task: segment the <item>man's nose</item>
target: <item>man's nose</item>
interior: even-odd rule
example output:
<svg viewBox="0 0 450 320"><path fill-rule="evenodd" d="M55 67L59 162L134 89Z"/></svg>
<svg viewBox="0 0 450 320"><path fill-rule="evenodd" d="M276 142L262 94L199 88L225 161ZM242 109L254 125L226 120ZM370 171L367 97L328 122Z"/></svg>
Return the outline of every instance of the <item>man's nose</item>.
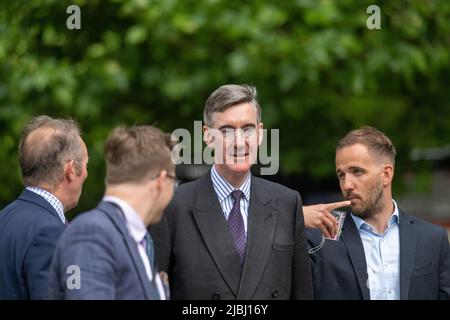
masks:
<svg viewBox="0 0 450 320"><path fill-rule="evenodd" d="M245 146L245 138L244 133L242 129L236 129L235 132L235 145L239 148L243 146Z"/></svg>
<svg viewBox="0 0 450 320"><path fill-rule="evenodd" d="M350 177L346 176L343 179L341 184L344 191L350 191L354 190L354 185L353 181Z"/></svg>

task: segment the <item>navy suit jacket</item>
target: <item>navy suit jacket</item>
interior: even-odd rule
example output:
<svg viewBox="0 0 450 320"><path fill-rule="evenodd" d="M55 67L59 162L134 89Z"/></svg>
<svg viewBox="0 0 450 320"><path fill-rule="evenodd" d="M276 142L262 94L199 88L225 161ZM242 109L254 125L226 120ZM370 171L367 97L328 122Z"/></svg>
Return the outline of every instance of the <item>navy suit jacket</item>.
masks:
<svg viewBox="0 0 450 320"><path fill-rule="evenodd" d="M447 232L443 228L412 216L400 211L400 298L402 300L410 299L414 300L421 299L450 299L450 252ZM367 269L363 245L359 233L351 216L347 214L345 219L340 241L326 241L323 247L318 251L310 255L312 262L315 299L341 299L366 300L370 299L370 292L367 286ZM317 229L307 229L308 241L310 248L318 245L322 239L321 234Z"/></svg>
<svg viewBox="0 0 450 320"><path fill-rule="evenodd" d="M17 199L11 203L0 212L0 299L47 299L48 287L48 272L56 243L64 229L64 224L53 207L42 197L25 189Z"/></svg>
<svg viewBox="0 0 450 320"><path fill-rule="evenodd" d="M140 256L134 239L130 236L126 227L125 220L120 214L119 207L109 202L101 202L96 208L79 216L68 226L58 242L50 270L49 283L49 298L54 299L109 299L132 300L151 299L153 290L145 272L145 268ZM70 288L66 283L76 284L71 277L76 274L69 267L73 265L78 267L80 271L80 288Z"/></svg>

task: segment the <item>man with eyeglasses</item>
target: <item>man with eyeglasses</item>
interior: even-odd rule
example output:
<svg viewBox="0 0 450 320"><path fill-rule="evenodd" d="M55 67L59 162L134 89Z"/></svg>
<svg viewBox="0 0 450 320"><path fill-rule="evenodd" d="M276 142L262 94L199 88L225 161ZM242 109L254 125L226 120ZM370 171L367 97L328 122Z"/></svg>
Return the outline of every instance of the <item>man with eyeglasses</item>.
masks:
<svg viewBox="0 0 450 320"><path fill-rule="evenodd" d="M214 151L215 163L207 174L195 181L180 185L160 224L150 228L154 239L159 267L168 270L172 299L312 299L312 279L305 234L301 200L298 192L285 187L251 175L250 168L256 161L258 147L262 141L261 109L256 99L256 88L246 85L224 85L212 93L206 101L204 112L204 140Z"/></svg>
<svg viewBox="0 0 450 320"><path fill-rule="evenodd" d="M129 128L118 128L111 133L105 144L106 170L106 188L105 195L97 208L79 216L68 227L58 243L50 271L50 285L49 296L53 299L141 299L164 300L169 298L167 276L159 271L155 261L152 237L147 231L146 227L159 222L167 205L171 199L176 186L175 167L171 160L171 145L170 136L151 126L136 126Z"/></svg>

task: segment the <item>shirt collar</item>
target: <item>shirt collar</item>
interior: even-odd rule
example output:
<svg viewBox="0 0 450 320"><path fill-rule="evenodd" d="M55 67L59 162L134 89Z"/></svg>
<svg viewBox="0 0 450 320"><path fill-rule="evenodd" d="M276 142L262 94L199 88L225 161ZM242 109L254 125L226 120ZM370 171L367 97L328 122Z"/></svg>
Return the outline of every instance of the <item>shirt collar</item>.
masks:
<svg viewBox="0 0 450 320"><path fill-rule="evenodd" d="M61 218L64 224L66 220L64 213L64 207L61 201L54 195L48 191L39 187L31 186L27 186L26 189L34 193L39 195L45 199L55 210L60 218Z"/></svg>
<svg viewBox="0 0 450 320"><path fill-rule="evenodd" d="M134 240L139 243L143 240L147 232L146 228L143 221L136 211L127 203L117 197L113 196L104 196L102 201L110 202L115 204L119 206L125 218L128 231Z"/></svg>
<svg viewBox="0 0 450 320"><path fill-rule="evenodd" d="M392 199L394 206L394 211L388 221L388 225L387 229L394 223L395 223L399 224L400 220L399 219L399 212L398 207L396 201ZM366 223L363 219L353 214L351 214L352 217L355 223L358 230L360 230L363 225L364 225L372 229L374 229L370 225Z"/></svg>
<svg viewBox="0 0 450 320"><path fill-rule="evenodd" d="M235 190L239 190L243 192L244 198L248 201L250 198L251 174L249 173L246 178L243 184L238 188L233 187L230 183L219 174L214 165L213 164L211 171L211 177L213 184L214 189L218 197L220 203L227 197Z"/></svg>

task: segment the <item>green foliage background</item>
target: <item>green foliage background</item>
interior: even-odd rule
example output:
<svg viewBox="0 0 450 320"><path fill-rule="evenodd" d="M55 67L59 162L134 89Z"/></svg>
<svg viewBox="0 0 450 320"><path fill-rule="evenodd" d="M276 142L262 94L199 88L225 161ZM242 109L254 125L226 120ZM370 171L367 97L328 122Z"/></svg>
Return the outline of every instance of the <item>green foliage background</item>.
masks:
<svg viewBox="0 0 450 320"><path fill-rule="evenodd" d="M399 152L399 171L418 168L408 158L412 147L439 147L450 143L450 1L399 0L395 1L333 0L246 1L226 0L193 1L189 0L84 0L74 1L48 0L0 1L0 207L15 198L22 188L17 160L17 145L24 122L34 115L45 114L55 117L72 117L80 122L90 153L89 175L78 211L94 205L102 194L104 169L102 153L103 141L112 127L122 124L155 124L167 131L181 127L192 128L194 120L200 120L205 99L218 86L227 83L250 83L258 87L265 127L281 129L281 174L288 175L307 173L316 180L332 176L334 171L334 145L347 130L366 124L373 125L391 136ZM66 7L75 3L81 7L81 30L67 30L66 25ZM381 30L370 30L366 28L367 6L377 3L381 8Z"/></svg>

